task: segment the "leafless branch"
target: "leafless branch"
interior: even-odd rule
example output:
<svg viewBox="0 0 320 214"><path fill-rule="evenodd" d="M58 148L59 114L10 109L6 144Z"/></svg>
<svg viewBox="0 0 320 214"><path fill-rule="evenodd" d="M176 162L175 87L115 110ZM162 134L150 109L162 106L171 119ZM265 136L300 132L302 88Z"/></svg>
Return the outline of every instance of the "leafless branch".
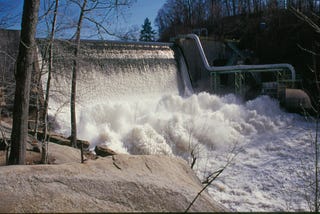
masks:
<svg viewBox="0 0 320 214"><path fill-rule="evenodd" d="M11 56L11 55L4 51L0 50L0 54L1 53L7 56L14 62L16 61L15 57Z"/></svg>
<svg viewBox="0 0 320 214"><path fill-rule="evenodd" d="M318 20L320 20L320 16L313 12L311 12L312 16L313 16Z"/></svg>
<svg viewBox="0 0 320 214"><path fill-rule="evenodd" d="M223 168L218 170L213 173L216 176L212 177L212 178L198 193L191 203L189 205L185 211L185 213L189 211L189 210L197 199L201 194L215 179L223 172L226 167L226 166L224 167Z"/></svg>
<svg viewBox="0 0 320 214"><path fill-rule="evenodd" d="M192 161L191 166L191 168L192 170L196 162L197 158L194 153L194 148L191 152Z"/></svg>
<svg viewBox="0 0 320 214"><path fill-rule="evenodd" d="M303 47L299 44L296 45L301 49L301 50L314 56L320 56L320 54L319 54L315 52L310 50Z"/></svg>
<svg viewBox="0 0 320 214"><path fill-rule="evenodd" d="M227 159L227 163L224 166L210 174L206 179L204 182L201 183L206 184L198 193L191 203L189 205L185 211L185 213L189 211L192 206L204 190L211 185L212 182L218 178L221 174L233 161L237 155L240 150L236 152L236 146L234 146L231 151L230 154Z"/></svg>
<svg viewBox="0 0 320 214"><path fill-rule="evenodd" d="M296 15L296 17L303 21L304 21L311 27L316 31L314 32L320 33L320 27L312 20L307 16L298 10L293 7L289 6L291 7L289 8L291 12L295 15Z"/></svg>
<svg viewBox="0 0 320 214"><path fill-rule="evenodd" d="M115 36L115 34L111 32L106 28L99 22L98 22L92 18L88 17L85 17L83 18L89 21L95 25L100 35L101 33L101 29L106 33L112 36Z"/></svg>

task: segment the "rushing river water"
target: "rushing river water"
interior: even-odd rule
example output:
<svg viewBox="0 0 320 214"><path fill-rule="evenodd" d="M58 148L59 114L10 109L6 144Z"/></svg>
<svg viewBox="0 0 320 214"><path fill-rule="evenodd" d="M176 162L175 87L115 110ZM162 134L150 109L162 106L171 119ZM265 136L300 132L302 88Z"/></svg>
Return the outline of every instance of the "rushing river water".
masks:
<svg viewBox="0 0 320 214"><path fill-rule="evenodd" d="M309 210L305 195L313 192L307 187L313 162L314 123L299 115L287 113L280 108L278 102L266 96L262 96L250 101L244 102L233 95L218 96L205 93L191 94L180 75L173 51L167 46L148 46L146 50L141 47L112 47L102 47L98 53L89 49L82 54L87 58L82 63L81 70L78 76L77 107L78 137L91 142L91 148L98 144L105 144L117 152L133 154L162 154L181 157L191 164L193 154L196 159L194 169L201 181L211 173L230 163L219 177L209 186L209 192L215 200L234 211L284 211ZM68 136L70 132L69 96L70 92L70 68L60 65L53 77L49 114L56 119L56 131Z"/></svg>

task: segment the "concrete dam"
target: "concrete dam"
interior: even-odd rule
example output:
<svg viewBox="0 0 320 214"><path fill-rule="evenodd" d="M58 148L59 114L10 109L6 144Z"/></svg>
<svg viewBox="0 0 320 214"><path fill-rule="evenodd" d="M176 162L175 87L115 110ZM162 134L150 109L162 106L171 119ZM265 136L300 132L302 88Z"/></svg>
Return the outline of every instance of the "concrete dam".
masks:
<svg viewBox="0 0 320 214"><path fill-rule="evenodd" d="M215 94L221 94L233 93L245 99L252 99L260 95L268 95L279 100L284 107L291 110L302 108L311 109L311 102L307 94L301 90L295 88L296 72L292 66L288 64L254 65L240 65L214 66L210 64L208 58L212 61L221 58L230 57L230 49L228 54L224 43L212 41L204 41L204 47L198 37L193 34L175 38L174 43L111 42L95 41L82 41L80 60L80 72L78 80L80 85L78 89L81 96L77 100L89 100L93 98L105 100L113 97L117 98L121 96L142 95L146 93L174 92L184 96L193 94L191 93L204 91ZM63 95L68 101L70 93L66 88L70 84L73 54L73 45L65 41L56 41L54 57L54 70L53 87L57 87L57 91L62 91L59 98ZM44 47L45 41L38 43L44 57ZM102 84L98 85L96 79L105 78ZM94 91L99 91L98 96L94 96Z"/></svg>
<svg viewBox="0 0 320 214"><path fill-rule="evenodd" d="M80 69L77 80L77 103L81 106L92 103L110 100L129 99L133 97L156 96L167 94L177 94L181 96L189 96L194 93L205 92L221 95L232 93L244 99L252 99L260 95L268 95L279 100L282 105L291 111L303 108L308 109L312 107L308 95L301 90L295 88L296 75L293 66L286 64L260 65L236 65L232 62L225 66L214 66L214 61L223 58L228 58L231 62L232 54L241 55L237 50L228 49L224 43L205 39L200 40L195 34L174 38L172 43L117 42L113 41L91 41L85 40L81 41L81 47L79 59ZM65 40L55 40L54 45L53 70L51 101L51 109L62 111L67 109L70 101L72 63L73 57L73 44ZM3 85L6 92L6 103L10 106L13 102L12 90L8 89L13 81L14 58L17 53L18 39L11 40L19 37L19 31L7 31L1 30L2 40L1 45L3 49L1 65L7 68L7 73L3 68ZM38 39L39 62L41 73L46 73L46 49L47 41L43 39ZM46 81L46 75L42 75L43 87Z"/></svg>
<svg viewBox="0 0 320 214"><path fill-rule="evenodd" d="M157 96L158 94L171 93L178 94L183 96L193 92L188 77L179 74L188 71L183 69L183 61L178 59L182 56L172 48L173 44L141 43L114 42L82 41L79 59L79 72L77 80L77 90L79 104L86 102L104 101L123 98L128 99L133 96L144 96L147 94ZM54 46L54 60L53 65L54 69L52 86L54 91L59 91L53 99L58 99L61 104L68 102L70 96L71 74L73 63L73 45L66 41L55 41ZM39 46L41 50L45 50L46 41L39 41ZM42 52L43 57L46 52ZM44 62L44 70L46 65Z"/></svg>

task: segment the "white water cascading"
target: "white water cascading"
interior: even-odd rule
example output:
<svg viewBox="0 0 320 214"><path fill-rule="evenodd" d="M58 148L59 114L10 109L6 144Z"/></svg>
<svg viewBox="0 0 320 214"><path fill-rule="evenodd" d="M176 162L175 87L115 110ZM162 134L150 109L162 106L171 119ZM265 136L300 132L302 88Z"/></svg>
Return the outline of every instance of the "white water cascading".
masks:
<svg viewBox="0 0 320 214"><path fill-rule="evenodd" d="M166 45L152 45L112 43L88 43L83 44L81 70L78 76L77 95L78 138L89 140L93 146L103 143L119 153L142 154L161 154L178 156L192 163L191 151L197 159L194 169L201 180L224 165L234 156L233 162L211 186L209 191L215 199L230 209L236 211L279 211L308 210L307 204L304 200L302 192L296 191L303 180L295 175L301 173L301 157L309 167L312 147L308 140L313 132L311 125L298 115L285 113L281 110L277 101L265 96L244 103L232 94L221 97L205 93L183 96L187 90L180 76L179 67L174 52ZM58 125L55 130L67 136L70 132L70 119L69 106L71 62L66 56L60 58L56 53L56 72L53 76L52 95L50 102L50 115L56 119Z"/></svg>

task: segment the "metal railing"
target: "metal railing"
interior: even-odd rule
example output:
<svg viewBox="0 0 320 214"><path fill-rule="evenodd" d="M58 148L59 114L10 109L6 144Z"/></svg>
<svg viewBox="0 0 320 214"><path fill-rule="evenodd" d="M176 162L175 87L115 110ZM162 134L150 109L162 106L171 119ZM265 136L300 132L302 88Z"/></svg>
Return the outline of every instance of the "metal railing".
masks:
<svg viewBox="0 0 320 214"><path fill-rule="evenodd" d="M187 38L192 39L195 41L199 51L201 58L206 69L210 72L228 73L243 72L245 71L250 72L262 72L265 70L269 71L267 72L272 72L272 70L279 70L288 69L291 73L291 80L294 81L296 80L296 73L294 68L292 65L283 63L281 64L272 64L252 65L244 65L224 66L210 66L202 46L201 42L199 38L196 34L189 34L185 35L179 35L178 38Z"/></svg>
<svg viewBox="0 0 320 214"><path fill-rule="evenodd" d="M198 49L204 66L207 71L210 72L210 76L212 77L212 90L217 91L219 84L219 78L220 74L235 74L235 92L240 94L243 92L244 76L245 73L250 73L254 78L256 72L268 72L275 73L278 77L282 75L283 79L276 78L278 82L289 82L294 84L296 80L296 72L293 66L289 64L281 63L283 64L272 64L250 65L243 65L221 66L211 66L209 63L199 38L196 34L188 34L186 35L179 35L178 38L181 39L193 39L195 42Z"/></svg>

